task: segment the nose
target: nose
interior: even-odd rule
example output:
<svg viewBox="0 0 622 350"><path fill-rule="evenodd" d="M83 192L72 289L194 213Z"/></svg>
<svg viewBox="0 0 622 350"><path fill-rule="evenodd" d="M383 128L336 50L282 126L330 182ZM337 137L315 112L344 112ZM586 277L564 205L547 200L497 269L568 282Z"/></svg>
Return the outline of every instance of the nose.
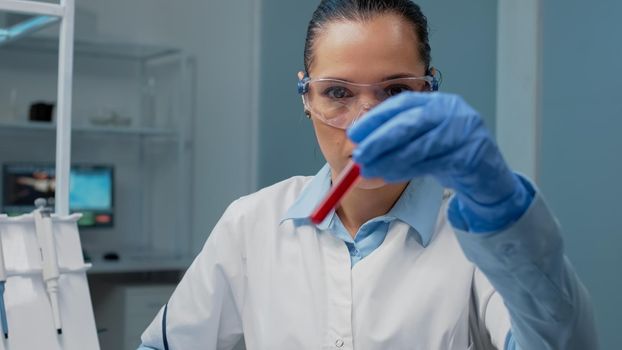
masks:
<svg viewBox="0 0 622 350"><path fill-rule="evenodd" d="M354 125L357 121L374 107L374 105L367 103L365 103L361 105L358 112L354 118L352 120L349 126L350 127Z"/></svg>
<svg viewBox="0 0 622 350"><path fill-rule="evenodd" d="M365 104L361 105L360 110L359 117L366 113L370 110L376 105L379 103L372 104L368 103L363 103Z"/></svg>
<svg viewBox="0 0 622 350"><path fill-rule="evenodd" d="M361 92L358 98L357 102L360 108L368 108L368 110L379 104L386 99L382 91L378 91L375 87L371 89Z"/></svg>

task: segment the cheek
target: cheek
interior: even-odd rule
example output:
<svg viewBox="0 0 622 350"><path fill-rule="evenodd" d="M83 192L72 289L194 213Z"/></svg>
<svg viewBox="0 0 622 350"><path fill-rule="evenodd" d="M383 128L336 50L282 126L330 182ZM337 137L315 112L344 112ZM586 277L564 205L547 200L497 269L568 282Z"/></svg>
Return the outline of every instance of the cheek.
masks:
<svg viewBox="0 0 622 350"><path fill-rule="evenodd" d="M351 143L347 138L345 131L328 126L320 122L313 121L315 131L319 146L326 159L329 161L342 156L347 147L351 145Z"/></svg>

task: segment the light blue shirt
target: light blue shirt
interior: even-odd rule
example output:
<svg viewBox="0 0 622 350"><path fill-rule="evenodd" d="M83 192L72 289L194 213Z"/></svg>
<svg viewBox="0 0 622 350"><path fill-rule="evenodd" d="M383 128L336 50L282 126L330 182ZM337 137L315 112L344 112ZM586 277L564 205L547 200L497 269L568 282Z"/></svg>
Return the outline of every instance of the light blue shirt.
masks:
<svg viewBox="0 0 622 350"><path fill-rule="evenodd" d="M428 245L433 235L439 210L441 205L444 189L432 177L416 178L411 181L391 210L386 214L364 223L353 238L344 226L335 211L331 211L324 221L316 226L322 230L327 230L340 239L344 241L350 253L352 266L371 253L382 244L387 234L390 223L395 220L400 220L408 224L418 233L420 242L424 247ZM296 225L311 224L308 218L312 211L330 189L331 185L330 167L326 164L306 187L285 215L282 221L292 219Z"/></svg>
<svg viewBox="0 0 622 350"><path fill-rule="evenodd" d="M503 299L511 317L512 326L506 338L505 350L558 349L594 350L598 349L592 312L588 294L563 254L563 247L557 224L533 184L521 177L528 194L528 208L524 216L510 227L495 233L486 234L466 232L468 217L456 210L457 203L451 202L448 218L466 255L485 275ZM367 256L382 244L387 234L390 223L395 220L403 221L415 230L423 247L427 246L433 235L443 196L443 188L432 178L425 177L412 180L388 214L367 221L352 238L333 210L317 227L330 232L345 242L350 254L352 266ZM331 187L330 168L326 164L305 188L283 218L294 220L295 225L311 225L308 216ZM141 345L140 350L152 350ZM560 343L563 338L570 343Z"/></svg>

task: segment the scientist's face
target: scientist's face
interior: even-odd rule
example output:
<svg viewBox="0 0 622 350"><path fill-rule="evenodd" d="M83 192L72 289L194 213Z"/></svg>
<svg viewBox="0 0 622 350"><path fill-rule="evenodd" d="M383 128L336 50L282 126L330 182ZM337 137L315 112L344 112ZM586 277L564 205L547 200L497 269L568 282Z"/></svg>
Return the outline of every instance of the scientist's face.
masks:
<svg viewBox="0 0 622 350"><path fill-rule="evenodd" d="M412 26L398 15L383 14L366 21L335 21L326 26L316 38L312 51L312 59L308 74L312 78L333 78L356 83L377 83L396 76L425 76L425 65L422 61L418 51L419 42ZM347 137L345 130L335 128L324 123L311 115L318 142L322 152L330 166L334 177L341 172L350 159L355 146ZM380 179L366 179L358 182L358 187L369 189L382 187L386 184ZM371 99L364 105L372 107L380 102ZM299 71L299 79L304 74Z"/></svg>

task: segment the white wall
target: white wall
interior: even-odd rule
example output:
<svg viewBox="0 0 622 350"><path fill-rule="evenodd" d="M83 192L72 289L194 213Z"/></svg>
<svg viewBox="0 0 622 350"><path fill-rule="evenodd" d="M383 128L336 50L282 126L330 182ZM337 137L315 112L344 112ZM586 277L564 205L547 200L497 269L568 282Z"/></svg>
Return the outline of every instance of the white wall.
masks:
<svg viewBox="0 0 622 350"><path fill-rule="evenodd" d="M511 167L537 181L538 131L540 119L541 82L541 26L540 5L538 0L508 0L499 2L498 13L498 23L497 88L496 134L500 147Z"/></svg>
<svg viewBox="0 0 622 350"><path fill-rule="evenodd" d="M552 0L542 2L542 57L543 61L542 122L539 174L542 189L564 228L567 253L572 260L593 298L602 349L618 349L622 341L622 333L619 326L622 309L622 274L620 270L622 263L622 230L620 223L622 188L622 157L619 153L622 149L622 102L620 84L622 80L622 46L619 38L622 28L619 16L622 11L622 2L614 0L592 2L583 0Z"/></svg>

